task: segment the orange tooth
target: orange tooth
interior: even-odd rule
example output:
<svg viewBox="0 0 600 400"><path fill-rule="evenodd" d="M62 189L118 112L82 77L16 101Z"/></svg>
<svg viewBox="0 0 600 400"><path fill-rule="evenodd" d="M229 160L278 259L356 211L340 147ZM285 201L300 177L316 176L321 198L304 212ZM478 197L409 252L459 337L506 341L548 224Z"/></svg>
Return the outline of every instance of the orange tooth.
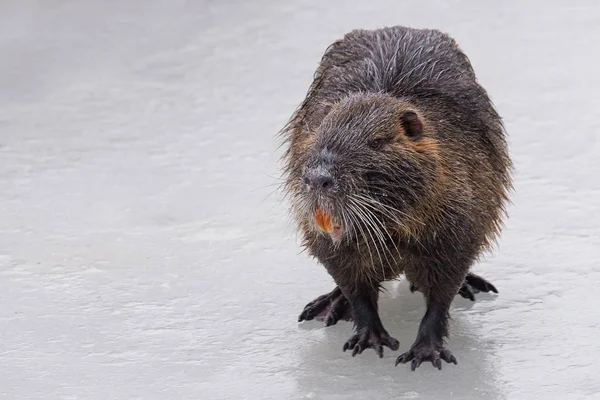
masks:
<svg viewBox="0 0 600 400"><path fill-rule="evenodd" d="M324 210L318 207L315 210L314 214L315 216L315 220L318 226L323 230L329 233L333 232L333 226L331 222L331 216Z"/></svg>

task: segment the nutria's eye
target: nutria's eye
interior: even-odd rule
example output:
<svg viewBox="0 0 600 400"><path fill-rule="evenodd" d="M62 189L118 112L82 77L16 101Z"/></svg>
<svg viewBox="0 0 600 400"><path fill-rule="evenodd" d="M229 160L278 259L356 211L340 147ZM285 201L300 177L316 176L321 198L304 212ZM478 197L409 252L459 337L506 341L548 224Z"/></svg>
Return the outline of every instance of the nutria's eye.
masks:
<svg viewBox="0 0 600 400"><path fill-rule="evenodd" d="M381 138L377 138L370 141L369 142L369 147L374 150L378 150L381 149L381 148L385 142L385 140Z"/></svg>

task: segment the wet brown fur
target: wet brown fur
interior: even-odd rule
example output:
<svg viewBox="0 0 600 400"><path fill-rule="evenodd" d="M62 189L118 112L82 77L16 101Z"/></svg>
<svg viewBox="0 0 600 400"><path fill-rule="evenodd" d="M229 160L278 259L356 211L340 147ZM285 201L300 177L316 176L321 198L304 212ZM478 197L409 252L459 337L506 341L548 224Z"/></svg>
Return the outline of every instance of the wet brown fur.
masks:
<svg viewBox="0 0 600 400"><path fill-rule="evenodd" d="M284 156L285 189L291 200L291 208L308 252L319 259L348 298L364 293L376 299L380 284L403 273L424 292L428 305L438 304L445 312L474 261L493 244L500 232L508 193L511 188L510 173L512 166L507 150L503 125L485 91L478 83L468 59L449 36L438 31L393 27L373 31L361 30L352 31L328 48L322 59L306 97L282 132L287 147ZM315 226L311 207L323 197L313 198L307 191L303 176L309 163L322 162L319 155L325 149L336 157L331 167L341 190L330 195L333 205L328 211L341 218L338 210L348 206L348 197L359 192L375 201L387 201L402 212L391 218L380 218L386 232L384 244L356 223L347 224L348 234L341 243L335 243ZM367 174L384 169L388 175L402 177L393 181L398 190L386 189L385 197L381 198L365 186L368 179L354 174ZM400 116L414 111L424 131L416 139L409 137ZM365 146L379 136L385 136L387 141L381 153L371 151ZM447 333L445 320L440 323L439 334L444 337ZM357 321L357 330L363 329Z"/></svg>

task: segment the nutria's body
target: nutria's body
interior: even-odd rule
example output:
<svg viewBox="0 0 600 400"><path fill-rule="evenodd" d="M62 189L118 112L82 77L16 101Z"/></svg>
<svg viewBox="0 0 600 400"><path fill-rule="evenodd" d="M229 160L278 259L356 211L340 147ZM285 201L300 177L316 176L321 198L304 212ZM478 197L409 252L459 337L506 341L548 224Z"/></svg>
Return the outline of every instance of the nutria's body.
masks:
<svg viewBox="0 0 600 400"><path fill-rule="evenodd" d="M464 295L471 289L496 290L484 280L468 273L471 265L498 235L510 185L511 162L508 155L502 123L485 91L478 83L468 59L449 36L438 31L393 27L373 31L359 30L351 32L328 48L323 57L306 98L283 131L288 147L284 156L287 192L306 247L326 268L338 286L332 293L320 297L306 307L300 319L311 319L327 305L332 305L328 324L345 317L354 319L356 332L343 347L356 354L371 346L381 355L383 344L396 351L399 343L385 331L377 311L379 284L403 274L426 297L427 309L414 344L397 362L413 361L413 369L426 359L441 369L441 359L456 363L454 356L443 347L449 307L458 290ZM316 218L319 212L331 219Z"/></svg>

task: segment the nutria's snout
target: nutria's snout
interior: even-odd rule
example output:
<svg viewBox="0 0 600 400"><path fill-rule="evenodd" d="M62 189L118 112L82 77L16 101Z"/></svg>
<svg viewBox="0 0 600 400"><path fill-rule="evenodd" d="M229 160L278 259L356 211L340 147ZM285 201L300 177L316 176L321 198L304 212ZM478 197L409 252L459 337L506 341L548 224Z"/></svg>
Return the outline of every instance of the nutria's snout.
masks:
<svg viewBox="0 0 600 400"><path fill-rule="evenodd" d="M335 185L334 178L328 168L320 165L319 166L307 168L303 176L303 180L308 190L317 191L325 194L333 190Z"/></svg>
<svg viewBox="0 0 600 400"><path fill-rule="evenodd" d="M318 192L320 194L325 194L332 191L336 188L336 182L333 173L333 169L334 157L332 152L326 146L323 149L315 151L312 157L310 157L303 171L303 181L307 189Z"/></svg>
<svg viewBox="0 0 600 400"><path fill-rule="evenodd" d="M329 235L334 242L339 242L344 236L345 228L339 215L343 214L342 208L340 202L340 196L339 183L333 172L334 157L331 151L324 147L322 150L315 152L314 156L310 158L303 170L302 179L306 195L305 200L310 211L309 218L313 220L315 229Z"/></svg>
<svg viewBox="0 0 600 400"><path fill-rule="evenodd" d="M307 217L313 221L312 225L317 230L329 235L334 242L339 242L344 236L346 230L341 217L338 215L343 215L343 211L341 206L335 197L335 182L333 177L329 174L325 174L312 170L304 178L306 186L306 191L308 195L306 199L306 203L309 210Z"/></svg>

